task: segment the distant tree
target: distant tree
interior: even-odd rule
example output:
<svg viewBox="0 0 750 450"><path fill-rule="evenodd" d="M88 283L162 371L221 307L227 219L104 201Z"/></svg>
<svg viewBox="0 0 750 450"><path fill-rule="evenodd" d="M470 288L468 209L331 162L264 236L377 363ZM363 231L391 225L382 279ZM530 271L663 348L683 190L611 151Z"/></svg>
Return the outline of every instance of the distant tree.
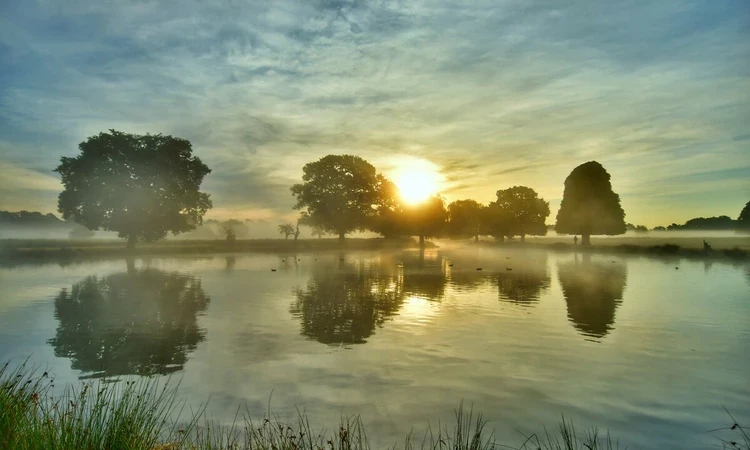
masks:
<svg viewBox="0 0 750 450"><path fill-rule="evenodd" d="M448 217L448 231L453 237L470 236L474 237L475 241L478 241L480 235L486 233L486 227L484 219L484 210L485 206L474 200L469 199L465 200L458 200L449 204L447 209Z"/></svg>
<svg viewBox="0 0 750 450"><path fill-rule="evenodd" d="M626 230L629 231L633 231L636 233L646 233L648 232L648 228L642 225L635 225L631 223L626 223Z"/></svg>
<svg viewBox="0 0 750 450"><path fill-rule="evenodd" d="M372 165L360 157L351 155L328 155L317 161L306 164L303 168L303 183L291 186L291 192L298 199L294 209L303 210L302 216L307 224L320 227L329 232L337 234L342 241L346 234L358 230L365 230L371 227L380 207L389 200L383 198L387 181Z"/></svg>
<svg viewBox="0 0 750 450"><path fill-rule="evenodd" d="M312 231L311 232L312 236L316 237L320 239L328 233L322 228L320 227L312 227Z"/></svg>
<svg viewBox="0 0 750 450"><path fill-rule="evenodd" d="M737 228L741 230L746 231L750 230L750 201L745 204L745 205L737 219Z"/></svg>
<svg viewBox="0 0 750 450"><path fill-rule="evenodd" d="M667 229L666 227L662 226L657 226L653 228L653 231L666 231Z"/></svg>
<svg viewBox="0 0 750 450"><path fill-rule="evenodd" d="M567 234L580 234L582 238L581 245L590 245L590 236L599 234L614 235L622 234L626 231L624 219L625 214L620 205L620 196L613 192L610 181L610 176L604 168L596 161L590 161L575 168L566 179L562 202L558 213L555 228L558 233Z"/></svg>
<svg viewBox="0 0 750 450"><path fill-rule="evenodd" d="M224 229L226 236L226 241L231 242L235 242L236 240L236 233L234 229L230 226L224 225Z"/></svg>
<svg viewBox="0 0 750 450"><path fill-rule="evenodd" d="M523 242L526 235L546 235L547 231L545 220L550 213L549 204L532 189L524 186L515 186L510 188L496 191L497 199L494 203L494 207L499 209L506 222L504 229L505 235L510 237L519 236Z"/></svg>
<svg viewBox="0 0 750 450"><path fill-rule="evenodd" d="M127 239L128 247L132 249L139 240L148 242L164 238L170 232L175 235L192 230L202 223L202 217L212 205L208 194L202 193L199 189L204 177L212 171L198 157L193 156L190 142L184 139L160 135L135 135L112 130L90 137L79 145L80 154L76 157L62 157L60 165L55 169L61 176L64 189L58 200L58 208L65 220L71 219L91 230L101 229L117 232L119 237Z"/></svg>
<svg viewBox="0 0 750 450"><path fill-rule="evenodd" d="M77 240L90 239L95 236L95 232L84 227L76 224L69 234L69 238L73 240Z"/></svg>
<svg viewBox="0 0 750 450"><path fill-rule="evenodd" d="M289 223L285 223L287 224L279 224L278 229L279 233L285 235L285 239L289 239L287 238L295 233L295 226Z"/></svg>
<svg viewBox="0 0 750 450"><path fill-rule="evenodd" d="M401 214L402 219L399 221L404 231L403 235L418 236L421 248L425 245L425 238L438 237L444 231L448 214L444 205L444 201L441 197L436 195L420 203L403 207Z"/></svg>

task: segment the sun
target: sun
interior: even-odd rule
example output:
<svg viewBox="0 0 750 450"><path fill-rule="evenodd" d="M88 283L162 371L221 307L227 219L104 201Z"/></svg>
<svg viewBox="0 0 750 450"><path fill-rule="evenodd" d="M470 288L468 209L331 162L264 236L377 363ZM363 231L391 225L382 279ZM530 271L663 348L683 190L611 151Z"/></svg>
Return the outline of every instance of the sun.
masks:
<svg viewBox="0 0 750 450"><path fill-rule="evenodd" d="M408 204L416 204L424 201L439 192L443 179L438 167L429 161L423 159L411 157L402 157L394 164L395 168L392 172L391 177L394 183L398 188L403 201Z"/></svg>

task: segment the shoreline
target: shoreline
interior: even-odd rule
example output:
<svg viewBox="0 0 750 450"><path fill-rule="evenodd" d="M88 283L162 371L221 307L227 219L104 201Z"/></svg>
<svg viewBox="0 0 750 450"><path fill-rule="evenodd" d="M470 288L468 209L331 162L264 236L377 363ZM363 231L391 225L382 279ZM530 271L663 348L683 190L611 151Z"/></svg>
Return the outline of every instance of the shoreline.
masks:
<svg viewBox="0 0 750 450"><path fill-rule="evenodd" d="M416 239L352 238L342 242L337 239L308 239L293 241L278 239L241 240L231 242L220 240L207 241L199 240L168 240L142 245L132 249L126 248L122 241L79 241L34 239L0 240L0 266L12 266L28 264L61 263L71 263L102 259L172 256L195 256L213 254L290 253L369 251L419 249ZM687 247L654 239L653 245L647 245L642 238L639 244L620 243L625 239L603 244L598 242L588 247L561 242L542 242L538 239L531 242L514 241L502 243L491 241L480 241L476 243L468 240L444 241L445 247L428 241L426 248L443 248L450 251L454 243L464 248L521 249L592 254L629 255L662 258L741 262L750 261L750 251L736 245L714 249L707 252L699 248ZM723 238L735 244L737 239Z"/></svg>

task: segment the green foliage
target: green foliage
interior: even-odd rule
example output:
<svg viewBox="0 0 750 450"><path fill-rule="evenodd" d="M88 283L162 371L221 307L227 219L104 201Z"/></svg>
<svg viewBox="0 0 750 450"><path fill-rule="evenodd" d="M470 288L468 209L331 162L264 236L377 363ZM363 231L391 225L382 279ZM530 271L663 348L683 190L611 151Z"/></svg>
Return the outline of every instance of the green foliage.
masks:
<svg viewBox="0 0 750 450"><path fill-rule="evenodd" d="M610 181L610 176L604 168L596 161L590 161L575 168L566 179L562 202L558 213L555 228L558 233L567 234L579 234L583 236L583 243L587 244L589 235L616 235L625 233L626 229L624 220L625 214L620 205L620 196L613 192Z"/></svg>
<svg viewBox="0 0 750 450"><path fill-rule="evenodd" d="M737 225L739 229L746 230L750 230L750 201L745 204L745 205L737 219Z"/></svg>
<svg viewBox="0 0 750 450"><path fill-rule="evenodd" d="M386 207L393 200L387 197L391 184L369 163L360 157L351 155L328 155L315 162L308 163L303 168L303 183L292 186L290 191L298 199L294 209L303 210L302 216L305 224L319 227L342 238L348 233L358 230L362 231L371 227L379 209Z"/></svg>
<svg viewBox="0 0 750 450"><path fill-rule="evenodd" d="M373 230L387 237L418 236L422 244L425 238L440 236L445 231L448 215L444 201L441 196L433 196L418 204L398 206L394 208L383 209L376 219Z"/></svg>
<svg viewBox="0 0 750 450"><path fill-rule="evenodd" d="M490 203L490 211L494 219L492 223L496 225L496 233L507 236L546 235L547 229L545 221L550 212L549 203L538 197L537 193L531 188L523 186L515 186L510 188L496 191L497 201Z"/></svg>
<svg viewBox="0 0 750 450"><path fill-rule="evenodd" d="M164 238L170 232L176 235L193 229L202 222L202 217L212 205L208 195L199 191L203 178L212 171L197 157L193 156L190 142L184 139L160 135L135 135L112 130L90 137L79 145L80 153L77 157L62 157L60 165L55 169L61 176L64 189L58 200L58 208L65 220L71 219L91 230L100 229L117 232L121 238L127 238L131 247L137 241L149 242Z"/></svg>
<svg viewBox="0 0 750 450"><path fill-rule="evenodd" d="M285 239L289 239L287 238L295 233L295 226L289 223L284 223L286 224L281 224L278 226L278 230L280 234L285 235Z"/></svg>
<svg viewBox="0 0 750 450"><path fill-rule="evenodd" d="M468 236L477 237L486 233L485 212L485 206L474 200L467 199L465 200L458 200L449 204L447 210L447 225L448 231L451 236Z"/></svg>

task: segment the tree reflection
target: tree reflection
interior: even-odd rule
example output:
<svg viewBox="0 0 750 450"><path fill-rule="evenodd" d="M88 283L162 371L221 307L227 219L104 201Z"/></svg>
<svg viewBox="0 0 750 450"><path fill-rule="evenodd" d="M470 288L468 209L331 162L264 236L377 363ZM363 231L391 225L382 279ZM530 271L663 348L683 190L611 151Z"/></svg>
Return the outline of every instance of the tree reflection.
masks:
<svg viewBox="0 0 750 450"><path fill-rule="evenodd" d="M165 374L181 370L187 360L187 356L205 337L205 332L197 325L197 315L206 310L210 299L203 291L200 280L176 273L168 273L154 269L137 270L131 267L127 272L103 277L91 276L60 292L55 301L55 317L59 322L55 337L49 341L58 357L72 358L72 369L90 373L87 378L136 374Z"/></svg>
<svg viewBox="0 0 750 450"><path fill-rule="evenodd" d="M498 296L500 300L509 302L523 306L530 306L538 302L540 296L542 291L548 289L551 283L551 279L547 270L547 262L546 253L541 253L519 260L515 260L513 270L498 273L495 277L498 290Z"/></svg>
<svg viewBox="0 0 750 450"><path fill-rule="evenodd" d="M301 334L322 343L332 345L365 343L370 336L390 318L397 314L407 297L412 296L433 300L441 298L445 288L445 275L438 265L429 264L422 267L410 267L411 260L404 263L404 267L399 267L396 262L387 259L376 262L355 264L338 260L338 268L319 266L313 273L306 287L295 291L296 299L290 309L291 314L301 321Z"/></svg>
<svg viewBox="0 0 750 450"><path fill-rule="evenodd" d="M562 263L558 265L558 274L564 297L566 301L569 319L582 335L598 338L604 337L613 327L616 308L622 301L627 276L625 266L621 264L611 264L591 262L588 255L584 255L583 262Z"/></svg>

